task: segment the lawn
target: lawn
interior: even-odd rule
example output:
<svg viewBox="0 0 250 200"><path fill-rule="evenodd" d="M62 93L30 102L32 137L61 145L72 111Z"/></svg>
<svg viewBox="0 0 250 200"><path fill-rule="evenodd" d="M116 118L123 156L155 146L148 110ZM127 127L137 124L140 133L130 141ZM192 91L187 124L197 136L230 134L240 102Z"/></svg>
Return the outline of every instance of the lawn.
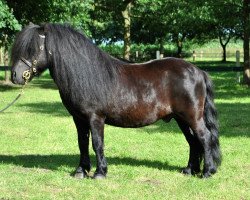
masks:
<svg viewBox="0 0 250 200"><path fill-rule="evenodd" d="M78 163L78 148L76 131L71 117L62 105L57 89L48 74L34 80L25 88L25 93L16 104L4 113L0 114L0 199L129 199L234 199L245 200L250 199L250 89L236 83L236 73L210 73L215 84L216 94L216 104L219 113L220 129L220 139L223 156L223 161L218 173L209 179L204 179L186 176L180 173L181 168L187 164L189 150L187 142L174 121L167 124L160 121L150 126L138 129L125 129L108 126L105 127L105 152L107 157L109 172L106 180L94 180L90 179L80 180L73 179L72 175ZM18 94L20 87L0 84L0 109ZM94 154L91 147L91 157L94 168L95 166Z"/></svg>

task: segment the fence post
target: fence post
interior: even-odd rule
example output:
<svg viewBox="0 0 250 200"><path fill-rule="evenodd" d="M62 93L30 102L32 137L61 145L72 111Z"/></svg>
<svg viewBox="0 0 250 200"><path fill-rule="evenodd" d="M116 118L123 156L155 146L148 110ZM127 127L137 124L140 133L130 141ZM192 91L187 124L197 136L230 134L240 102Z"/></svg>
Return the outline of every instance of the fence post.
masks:
<svg viewBox="0 0 250 200"><path fill-rule="evenodd" d="M203 59L203 51L201 51L200 54L201 62Z"/></svg>
<svg viewBox="0 0 250 200"><path fill-rule="evenodd" d="M194 49L193 54L193 62L195 62L196 58L196 54Z"/></svg>
<svg viewBox="0 0 250 200"><path fill-rule="evenodd" d="M134 52L136 53L136 60L138 60L139 55L139 51Z"/></svg>
<svg viewBox="0 0 250 200"><path fill-rule="evenodd" d="M158 49L156 52L156 59L160 59L160 51Z"/></svg>
<svg viewBox="0 0 250 200"><path fill-rule="evenodd" d="M0 64L3 64L3 60L2 51L2 47L0 47Z"/></svg>
<svg viewBox="0 0 250 200"><path fill-rule="evenodd" d="M238 49L236 52L236 67L240 67L240 52ZM241 82L240 77L240 72L237 72L236 75L237 82L240 83Z"/></svg>

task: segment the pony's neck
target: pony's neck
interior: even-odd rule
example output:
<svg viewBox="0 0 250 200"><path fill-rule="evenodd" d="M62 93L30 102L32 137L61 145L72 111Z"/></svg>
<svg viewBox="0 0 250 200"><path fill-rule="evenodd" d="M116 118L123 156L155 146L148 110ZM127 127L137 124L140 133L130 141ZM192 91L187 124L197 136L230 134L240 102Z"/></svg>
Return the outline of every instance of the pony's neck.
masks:
<svg viewBox="0 0 250 200"><path fill-rule="evenodd" d="M48 34L48 48L52 53L49 59L51 64L50 68L50 72L61 93L69 98L77 99L81 98L83 100L94 101L98 99L104 101L108 101L108 96L117 84L117 78L119 75L119 69L124 63L112 57L98 48L89 40L79 33L71 31L64 34L60 30L54 33Z"/></svg>

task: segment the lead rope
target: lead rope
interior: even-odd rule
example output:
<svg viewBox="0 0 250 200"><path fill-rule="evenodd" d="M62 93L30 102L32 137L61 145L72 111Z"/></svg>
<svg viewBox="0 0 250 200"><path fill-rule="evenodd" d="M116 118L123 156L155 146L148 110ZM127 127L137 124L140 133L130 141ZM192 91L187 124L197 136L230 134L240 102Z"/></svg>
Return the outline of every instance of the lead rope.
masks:
<svg viewBox="0 0 250 200"><path fill-rule="evenodd" d="M4 112L6 110L14 104L24 93L24 89L28 82L28 80L24 74L23 75L24 80L25 78L25 83L22 87L20 92L14 100L5 107L0 110L0 113Z"/></svg>
<svg viewBox="0 0 250 200"><path fill-rule="evenodd" d="M36 74L37 73L37 69L35 67L37 64L37 60L35 60L31 63L24 58L22 56L21 60L31 69L24 71L22 76L25 82L25 83L22 87L20 92L14 100L5 107L4 108L0 110L0 113L4 112L6 110L11 106L23 95L25 86L26 86L33 72L33 74ZM43 51L44 49L44 45L41 45L40 47L40 51ZM39 37L43 39L43 40L45 39L45 35L39 35ZM52 55L51 51L49 49L49 54Z"/></svg>

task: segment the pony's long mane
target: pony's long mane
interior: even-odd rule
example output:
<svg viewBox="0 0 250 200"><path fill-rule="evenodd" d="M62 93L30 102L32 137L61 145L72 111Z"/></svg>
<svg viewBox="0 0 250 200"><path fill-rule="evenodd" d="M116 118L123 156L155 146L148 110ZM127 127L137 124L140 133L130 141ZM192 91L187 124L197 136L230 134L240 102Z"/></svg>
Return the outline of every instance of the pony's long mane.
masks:
<svg viewBox="0 0 250 200"><path fill-rule="evenodd" d="M73 95L73 99L79 97L79 92L81 96L81 99L101 102L106 104L109 98L107 95L110 95L112 90L117 83L117 78L119 74L119 67L125 63L112 57L98 48L87 38L81 33L67 25L53 24L45 24L44 28L46 36L46 47L53 55L48 55L52 76L58 85L64 87L63 90L67 95ZM72 90L73 87L75 91L66 91L68 90Z"/></svg>
<svg viewBox="0 0 250 200"><path fill-rule="evenodd" d="M42 31L40 26L31 24L33 25L31 25L26 26L21 32L20 31L17 35L15 42L12 47L11 58L11 64L13 65L22 57L26 58L31 60L37 57L37 55L39 52L39 34Z"/></svg>
<svg viewBox="0 0 250 200"><path fill-rule="evenodd" d="M111 92L117 83L117 78L119 74L120 65L128 64L111 56L104 52L92 43L93 42L80 32L67 25L46 23L43 26L33 25L26 26L17 36L12 49L12 66L22 57L31 61L37 57L39 53L39 34L45 34L46 37L45 42L45 49L48 61L48 67L52 76L62 93L66 95L71 95L72 98L77 99L102 102L106 104L109 98L108 95L112 94Z"/></svg>

